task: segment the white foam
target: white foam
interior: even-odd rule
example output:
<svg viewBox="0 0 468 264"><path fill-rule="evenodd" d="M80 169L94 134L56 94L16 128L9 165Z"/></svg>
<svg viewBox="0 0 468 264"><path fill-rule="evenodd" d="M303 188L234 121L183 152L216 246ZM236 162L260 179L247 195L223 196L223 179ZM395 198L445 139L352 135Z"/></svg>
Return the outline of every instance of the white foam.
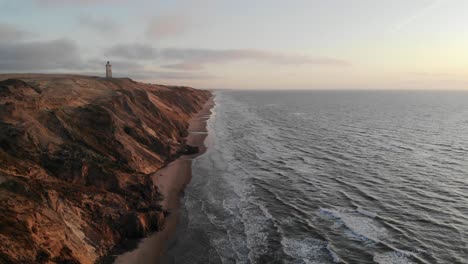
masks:
<svg viewBox="0 0 468 264"><path fill-rule="evenodd" d="M320 208L320 213L327 217L331 217L340 221L352 232L346 232L349 236L357 235L353 237L363 240L367 239L376 242L378 242L388 235L387 230L383 227L375 220L371 217L349 210L340 210L332 209Z"/></svg>
<svg viewBox="0 0 468 264"><path fill-rule="evenodd" d="M319 210L321 214L327 216L335 218L339 218L340 217L336 214L336 210L329 209L325 208L320 208Z"/></svg>
<svg viewBox="0 0 468 264"><path fill-rule="evenodd" d="M222 204L223 207L225 211L230 212L228 213L232 216L235 215L234 209L235 211L236 207L236 204L232 201L228 201L225 199L223 199Z"/></svg>
<svg viewBox="0 0 468 264"><path fill-rule="evenodd" d="M329 219L336 219L333 227L338 228L344 225L349 230L345 231L346 235L363 240L376 242L380 242L388 236L388 231L374 218L378 215L376 213L359 208L355 211L346 209L334 209L320 208L319 213ZM410 254L399 250L376 254L373 259L376 263L383 264L414 264L414 262L409 258ZM341 261L329 245L327 247L335 262L339 262Z"/></svg>
<svg viewBox="0 0 468 264"><path fill-rule="evenodd" d="M333 249L331 245L329 244L327 244L327 247L326 247L332 257L334 262L337 263L341 263L342 261L341 259Z"/></svg>
<svg viewBox="0 0 468 264"><path fill-rule="evenodd" d="M324 242L316 239L310 238L294 238L282 237L281 243L283 246L285 253L297 259L301 259L303 262L308 264L323 263L323 259L322 259L321 255L323 255L323 251L326 247Z"/></svg>
<svg viewBox="0 0 468 264"><path fill-rule="evenodd" d="M400 251L391 251L393 252L388 252L377 254L375 255L373 259L375 263L382 264L415 264L415 262L411 261L408 256L408 254Z"/></svg>
<svg viewBox="0 0 468 264"><path fill-rule="evenodd" d="M306 114L307 113L299 112L294 112L296 113L292 113L292 115L301 116Z"/></svg>

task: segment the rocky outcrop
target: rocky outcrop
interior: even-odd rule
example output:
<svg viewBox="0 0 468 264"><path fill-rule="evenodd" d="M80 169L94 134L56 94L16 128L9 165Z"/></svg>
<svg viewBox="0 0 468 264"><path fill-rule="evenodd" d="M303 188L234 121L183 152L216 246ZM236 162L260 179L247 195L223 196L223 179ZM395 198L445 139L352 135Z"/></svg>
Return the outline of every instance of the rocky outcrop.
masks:
<svg viewBox="0 0 468 264"><path fill-rule="evenodd" d="M164 216L158 204L160 198L148 174L154 172L182 153L197 151L184 144L189 119L211 95L207 92L185 87L172 87L139 83L126 79L105 80L96 77L74 76L26 75L0 81L0 263L93 263L123 239L141 237L160 226Z"/></svg>

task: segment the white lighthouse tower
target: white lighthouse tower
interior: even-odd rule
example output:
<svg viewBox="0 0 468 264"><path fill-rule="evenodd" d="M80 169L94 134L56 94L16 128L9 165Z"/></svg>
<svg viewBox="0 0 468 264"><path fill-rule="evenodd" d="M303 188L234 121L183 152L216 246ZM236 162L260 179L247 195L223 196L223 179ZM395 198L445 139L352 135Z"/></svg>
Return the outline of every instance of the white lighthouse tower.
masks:
<svg viewBox="0 0 468 264"><path fill-rule="evenodd" d="M106 77L107 79L111 79L112 77L112 66L109 61L107 61L106 68Z"/></svg>

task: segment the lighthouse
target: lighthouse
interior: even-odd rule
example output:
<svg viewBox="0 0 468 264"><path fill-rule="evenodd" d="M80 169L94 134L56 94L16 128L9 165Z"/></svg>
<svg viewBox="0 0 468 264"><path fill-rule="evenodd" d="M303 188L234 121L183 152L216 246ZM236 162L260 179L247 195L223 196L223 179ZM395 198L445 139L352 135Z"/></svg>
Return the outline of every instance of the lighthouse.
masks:
<svg viewBox="0 0 468 264"><path fill-rule="evenodd" d="M112 77L112 66L109 61L107 61L106 68L106 77L107 79L111 79Z"/></svg>

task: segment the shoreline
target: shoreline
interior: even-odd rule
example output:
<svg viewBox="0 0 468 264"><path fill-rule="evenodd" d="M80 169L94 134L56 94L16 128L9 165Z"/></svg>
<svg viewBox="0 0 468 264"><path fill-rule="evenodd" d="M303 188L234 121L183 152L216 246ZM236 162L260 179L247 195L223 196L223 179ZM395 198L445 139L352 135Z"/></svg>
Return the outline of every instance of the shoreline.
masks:
<svg viewBox="0 0 468 264"><path fill-rule="evenodd" d="M179 218L180 214L180 199L183 194L185 187L190 183L192 175L192 160L201 155L206 151L205 140L208 134L207 126L207 122L211 116L214 105L214 94L206 103L201 110L190 119L186 141L187 145L194 146L199 148L199 152L191 155L183 155L151 175L154 185L158 187L159 192L162 194L163 198L161 205L164 210L170 213L164 220L164 224L162 228L151 235L139 241L137 247L130 251L117 256L114 263L152 263L157 262L163 256L167 246L167 242L174 236Z"/></svg>

